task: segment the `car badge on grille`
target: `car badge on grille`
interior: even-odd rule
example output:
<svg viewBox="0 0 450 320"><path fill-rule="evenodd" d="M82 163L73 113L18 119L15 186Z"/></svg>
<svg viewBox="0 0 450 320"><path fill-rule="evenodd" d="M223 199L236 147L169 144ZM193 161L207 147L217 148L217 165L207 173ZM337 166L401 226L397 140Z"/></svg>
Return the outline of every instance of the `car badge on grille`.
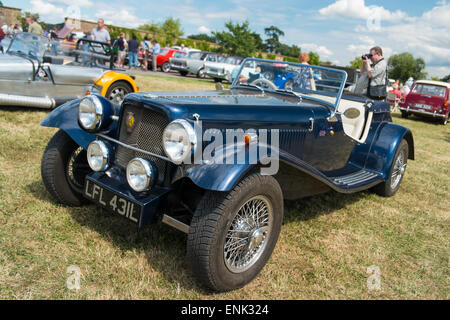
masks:
<svg viewBox="0 0 450 320"><path fill-rule="evenodd" d="M128 112L126 117L126 121L127 133L132 133L135 127L135 116L133 112Z"/></svg>

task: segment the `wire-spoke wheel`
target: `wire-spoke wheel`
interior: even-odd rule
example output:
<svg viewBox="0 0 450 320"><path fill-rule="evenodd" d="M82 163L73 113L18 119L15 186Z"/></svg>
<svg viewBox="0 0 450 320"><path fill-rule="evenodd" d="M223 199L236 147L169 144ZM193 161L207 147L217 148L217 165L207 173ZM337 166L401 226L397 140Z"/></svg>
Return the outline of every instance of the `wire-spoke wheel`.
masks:
<svg viewBox="0 0 450 320"><path fill-rule="evenodd" d="M397 157L395 161L394 167L392 171L391 178L391 189L396 189L400 182L404 174L406 169L407 161L405 157L405 152L400 152Z"/></svg>
<svg viewBox="0 0 450 320"><path fill-rule="evenodd" d="M191 222L188 238L187 249L188 262L195 276L206 286L216 291L226 291L240 288L254 279L268 261L275 247L281 228L283 217L283 197L281 189L275 178L253 173L245 178L229 192L206 192L197 207Z"/></svg>
<svg viewBox="0 0 450 320"><path fill-rule="evenodd" d="M246 271L257 261L264 250L269 236L273 221L273 209L268 199L263 196L256 196L245 203L238 211L226 235L224 250L224 257L226 266L231 272L238 273Z"/></svg>
<svg viewBox="0 0 450 320"><path fill-rule="evenodd" d="M403 139L400 143L396 151L393 162L391 166L390 174L388 179L384 182L374 187L374 191L378 194L385 197L391 197L396 193L400 186L402 180L404 176L406 170L408 155L408 145L407 141Z"/></svg>

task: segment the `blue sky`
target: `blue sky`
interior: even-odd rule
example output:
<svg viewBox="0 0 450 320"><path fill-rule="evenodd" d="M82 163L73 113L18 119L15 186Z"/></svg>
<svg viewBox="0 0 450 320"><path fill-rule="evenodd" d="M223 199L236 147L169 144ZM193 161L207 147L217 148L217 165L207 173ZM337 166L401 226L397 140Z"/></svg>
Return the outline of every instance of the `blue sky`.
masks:
<svg viewBox="0 0 450 320"><path fill-rule="evenodd" d="M45 22L62 22L64 16L77 11L71 5L76 2L82 19L95 20L99 17L103 17L107 23L129 27L134 27L147 22L159 22L170 16L180 19L186 36L194 33L222 30L226 21L249 21L251 29L263 35L265 26L275 25L285 32L282 42L299 45L303 51L314 51L319 53L322 59L345 65L356 56L365 53L374 45L379 45L385 50L385 56L407 51L424 58L427 63L427 70L430 76L443 76L450 73L450 5L444 0L437 1L401 0L392 1L382 0L280 0L276 1L256 0L224 0L220 1L204 0L171 0L167 1L109 0L2 0L4 5L22 8L25 11L38 12Z"/></svg>

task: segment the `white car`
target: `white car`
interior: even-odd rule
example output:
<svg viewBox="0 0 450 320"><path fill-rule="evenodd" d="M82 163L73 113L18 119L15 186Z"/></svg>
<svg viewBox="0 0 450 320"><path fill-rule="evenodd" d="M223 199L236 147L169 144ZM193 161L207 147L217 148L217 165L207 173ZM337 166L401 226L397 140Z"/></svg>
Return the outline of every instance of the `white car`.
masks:
<svg viewBox="0 0 450 320"><path fill-rule="evenodd" d="M238 67L239 68L242 63L244 59L243 57L234 56L227 57L220 62L211 62L209 61L205 62L205 74L212 78L213 78L217 81L226 80L232 83L233 79L232 75L234 69Z"/></svg>

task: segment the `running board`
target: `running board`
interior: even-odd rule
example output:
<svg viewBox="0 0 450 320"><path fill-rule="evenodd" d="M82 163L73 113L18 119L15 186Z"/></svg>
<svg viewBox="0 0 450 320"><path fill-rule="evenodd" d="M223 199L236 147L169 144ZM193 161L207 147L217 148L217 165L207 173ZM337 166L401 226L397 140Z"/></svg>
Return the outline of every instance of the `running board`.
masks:
<svg viewBox="0 0 450 320"><path fill-rule="evenodd" d="M348 175L337 177L332 177L330 178L334 183L340 187L350 187L368 182L375 179L379 177L379 175L375 173L365 170L361 170L354 173Z"/></svg>

